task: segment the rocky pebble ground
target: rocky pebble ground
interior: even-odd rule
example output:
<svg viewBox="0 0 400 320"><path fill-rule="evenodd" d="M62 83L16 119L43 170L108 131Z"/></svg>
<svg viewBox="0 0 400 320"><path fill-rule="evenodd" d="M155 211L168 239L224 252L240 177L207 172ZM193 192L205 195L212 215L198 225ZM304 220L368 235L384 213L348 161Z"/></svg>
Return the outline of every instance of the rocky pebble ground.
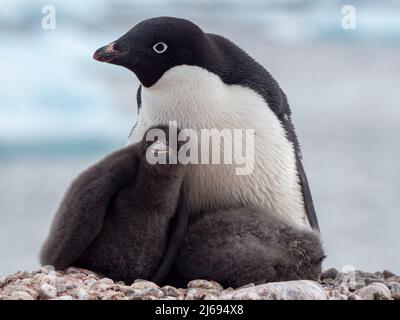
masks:
<svg viewBox="0 0 400 320"><path fill-rule="evenodd" d="M149 281L139 279L130 285L107 278L103 278L91 271L72 267L62 271L55 270L52 266L44 266L39 271L31 272L18 272L7 277L0 276L0 300L291 300L295 299L324 300L400 300L400 277L389 271L370 273L359 271L355 271L348 273L342 273L335 269L326 270L321 274L319 282L303 280L270 283L259 285L249 284L240 288L223 288L218 282L203 280L194 280L188 283L187 288L176 288L168 285L161 287Z"/></svg>

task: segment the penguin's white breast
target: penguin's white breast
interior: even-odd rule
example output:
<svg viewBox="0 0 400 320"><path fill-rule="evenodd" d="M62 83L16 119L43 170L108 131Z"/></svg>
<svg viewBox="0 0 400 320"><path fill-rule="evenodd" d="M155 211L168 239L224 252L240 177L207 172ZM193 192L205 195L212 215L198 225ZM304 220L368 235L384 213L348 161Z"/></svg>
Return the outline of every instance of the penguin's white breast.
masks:
<svg viewBox="0 0 400 320"><path fill-rule="evenodd" d="M227 85L216 75L200 67L183 65L170 69L151 88L142 88L142 106L139 113L137 125L132 134L128 143L138 142L149 127L176 121L179 128L204 129L254 129L254 172L249 175L236 175L233 165L192 165L185 186L185 193L192 210L245 205L259 205L269 209L282 218L300 227L305 227L307 223L295 162L293 147L286 137L285 132L279 120L261 96L251 89L237 85Z"/></svg>

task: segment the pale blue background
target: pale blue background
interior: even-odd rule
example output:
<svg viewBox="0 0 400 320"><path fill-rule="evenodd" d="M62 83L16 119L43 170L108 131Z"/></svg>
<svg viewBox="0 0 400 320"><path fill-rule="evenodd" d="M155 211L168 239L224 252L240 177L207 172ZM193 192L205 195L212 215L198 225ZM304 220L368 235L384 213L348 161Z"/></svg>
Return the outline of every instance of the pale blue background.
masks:
<svg viewBox="0 0 400 320"><path fill-rule="evenodd" d="M136 118L135 94L138 83L134 75L122 68L93 61L91 57L95 49L117 38L142 19L162 15L185 17L199 24L205 31L223 34L244 48L272 73L287 94L294 114L294 122L303 148L304 162L313 193L328 257L325 266L341 268L348 263L362 269L374 271L388 268L400 274L400 214L398 206L400 183L399 169L400 149L398 130L400 115L400 3L396 1L316 1L277 0L241 1L237 0L211 1L156 0L76 1L39 1L1 0L0 8L0 272L5 274L21 269L32 270L38 266L37 255L41 243L46 235L51 218L68 184L75 175L105 154L125 144L127 136ZM355 4L357 11L357 30L347 31L340 26L342 4ZM57 30L46 31L41 28L41 9L44 4L54 4L57 14Z"/></svg>

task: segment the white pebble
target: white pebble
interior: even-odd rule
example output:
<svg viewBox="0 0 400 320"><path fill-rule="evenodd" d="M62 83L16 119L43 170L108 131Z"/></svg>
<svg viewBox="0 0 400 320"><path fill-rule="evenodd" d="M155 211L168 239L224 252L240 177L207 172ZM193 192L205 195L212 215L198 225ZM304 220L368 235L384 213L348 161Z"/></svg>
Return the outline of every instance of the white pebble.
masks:
<svg viewBox="0 0 400 320"><path fill-rule="evenodd" d="M53 286L49 284L45 283L41 285L39 291L39 297L43 299L48 299L55 298L57 295L57 289Z"/></svg>
<svg viewBox="0 0 400 320"><path fill-rule="evenodd" d="M89 300L90 298L90 297L87 290L83 289L84 288L80 288L74 292L75 297L79 300Z"/></svg>
<svg viewBox="0 0 400 320"><path fill-rule="evenodd" d="M72 296L68 295L64 295L54 298L50 299L52 300L73 300Z"/></svg>
<svg viewBox="0 0 400 320"><path fill-rule="evenodd" d="M143 290L151 288L159 288L159 286L154 283L150 281L144 280L137 280L133 283L132 283L130 287L134 289Z"/></svg>
<svg viewBox="0 0 400 320"><path fill-rule="evenodd" d="M31 295L24 291L16 291L18 292L13 292L9 297L8 295L7 300L34 300L34 299Z"/></svg>
<svg viewBox="0 0 400 320"><path fill-rule="evenodd" d="M113 280L109 278L103 278L99 280L98 279L98 283L110 285L114 285L115 284Z"/></svg>
<svg viewBox="0 0 400 320"><path fill-rule="evenodd" d="M42 272L40 273L46 274L55 273L55 269L54 266L50 265L44 265L46 266L42 266L40 270Z"/></svg>
<svg viewBox="0 0 400 320"><path fill-rule="evenodd" d="M91 277L87 278L89 279L84 280L84 284L89 288L91 288L93 285L97 283L97 280L95 278Z"/></svg>
<svg viewBox="0 0 400 320"><path fill-rule="evenodd" d="M204 297L205 293L202 289L196 288L189 288L186 294L185 300L200 300Z"/></svg>

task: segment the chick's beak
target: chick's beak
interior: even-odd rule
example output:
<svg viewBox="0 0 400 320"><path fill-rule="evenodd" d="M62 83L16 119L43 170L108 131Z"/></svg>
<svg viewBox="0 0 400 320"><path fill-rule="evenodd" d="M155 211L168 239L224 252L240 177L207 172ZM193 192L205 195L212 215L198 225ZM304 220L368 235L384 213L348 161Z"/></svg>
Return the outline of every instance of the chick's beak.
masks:
<svg viewBox="0 0 400 320"><path fill-rule="evenodd" d="M117 59L118 58L122 57L128 54L128 50L124 51L117 50L115 47L116 42L112 42L112 43L102 47L95 51L92 58L98 61L110 63L115 63Z"/></svg>

